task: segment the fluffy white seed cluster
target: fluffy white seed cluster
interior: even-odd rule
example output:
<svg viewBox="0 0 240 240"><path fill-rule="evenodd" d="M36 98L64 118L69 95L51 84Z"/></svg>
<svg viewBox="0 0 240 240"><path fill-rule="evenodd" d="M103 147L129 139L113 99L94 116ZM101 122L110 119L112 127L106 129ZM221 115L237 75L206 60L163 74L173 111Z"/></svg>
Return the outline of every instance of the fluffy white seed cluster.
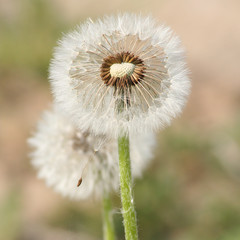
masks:
<svg viewBox="0 0 240 240"><path fill-rule="evenodd" d="M39 122L36 131L29 140L29 143L33 149L31 155L33 165L38 171L39 178L45 179L47 185L52 187L58 192L65 196L75 199L83 199L91 196L100 197L105 193L118 190L119 186L118 159L117 139L109 139L104 136L93 136L88 133L77 130L73 124L55 108L54 110L45 112L42 118ZM142 171L146 168L152 156L152 152L154 144L154 138L152 134L146 134L138 136L131 136L131 145L130 152L132 160L132 173L134 178L141 176ZM81 186L77 187L78 183Z"/></svg>
<svg viewBox="0 0 240 240"><path fill-rule="evenodd" d="M81 25L74 31L64 36L55 50L50 69L50 80L55 99L64 112L69 114L78 128L84 131L89 131L99 134L111 134L115 137L124 132L137 133L146 132L159 129L167 125L181 112L189 93L190 83L184 57L184 51L180 44L179 38L167 27L160 25L152 18L133 14L120 14L116 16L107 16L94 22L90 20Z"/></svg>

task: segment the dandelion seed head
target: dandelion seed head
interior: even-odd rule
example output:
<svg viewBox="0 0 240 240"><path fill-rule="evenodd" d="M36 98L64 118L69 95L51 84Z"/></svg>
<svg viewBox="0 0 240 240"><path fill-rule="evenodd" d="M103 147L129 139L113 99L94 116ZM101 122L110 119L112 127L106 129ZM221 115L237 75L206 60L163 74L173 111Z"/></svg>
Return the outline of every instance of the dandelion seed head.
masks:
<svg viewBox="0 0 240 240"><path fill-rule="evenodd" d="M103 135L97 136L89 134L89 132L83 132L75 127L66 116L65 117L56 106L53 110L44 112L42 118L39 122L36 131L28 141L32 148L31 159L32 165L37 169L38 177L45 180L47 185L51 187L57 192L72 199L85 199L89 197L99 198L105 193L114 191L118 191L119 185L118 158L117 143L116 139L110 139ZM154 146L154 139L151 133L139 136L131 137L131 145L130 152L132 159L132 174L134 178L140 177L143 171L148 165L152 157L152 150Z"/></svg>
<svg viewBox="0 0 240 240"><path fill-rule="evenodd" d="M159 129L167 125L181 112L190 88L190 83L184 57L184 52L180 44L179 38L167 27L162 25L158 26L154 19L133 14L121 14L116 16L107 16L94 22L88 21L77 28L74 32L70 33L63 38L56 49L50 69L50 78L55 100L63 110L71 116L77 127L85 131L91 131L98 134L111 134L115 136L128 131L135 133L146 132ZM118 110L121 105L121 111Z"/></svg>

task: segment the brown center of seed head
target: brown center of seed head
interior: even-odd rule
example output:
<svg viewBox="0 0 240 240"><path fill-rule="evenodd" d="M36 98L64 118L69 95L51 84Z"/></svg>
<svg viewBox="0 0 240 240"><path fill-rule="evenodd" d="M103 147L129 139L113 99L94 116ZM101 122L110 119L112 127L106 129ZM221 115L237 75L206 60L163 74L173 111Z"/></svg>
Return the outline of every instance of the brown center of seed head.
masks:
<svg viewBox="0 0 240 240"><path fill-rule="evenodd" d="M111 55L103 59L103 62L100 69L101 71L101 77L104 82L107 86L112 86L116 88L114 89L121 88L119 89L130 88L139 83L144 77L144 71L145 69L143 61L137 56L136 57L133 53L127 52L123 52L112 55Z"/></svg>

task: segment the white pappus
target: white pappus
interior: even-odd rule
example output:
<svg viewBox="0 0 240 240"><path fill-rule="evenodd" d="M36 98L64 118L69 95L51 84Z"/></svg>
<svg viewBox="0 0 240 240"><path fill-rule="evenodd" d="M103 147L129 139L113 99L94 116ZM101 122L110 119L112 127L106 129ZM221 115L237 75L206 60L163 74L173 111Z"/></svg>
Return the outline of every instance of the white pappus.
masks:
<svg viewBox="0 0 240 240"><path fill-rule="evenodd" d="M94 136L79 130L55 107L53 110L44 112L42 118L38 123L36 131L28 141L32 149L31 158L31 162L38 172L38 177L45 180L47 185L63 195L73 199L83 199L90 196L101 197L104 193L108 193L112 191L118 191L119 185L118 156L117 143L116 139L110 139L103 135L99 136ZM130 137L131 141L130 153L132 158L132 174L134 178L139 177L143 171L147 166L152 158L152 152L155 142L153 134L142 134L134 137Z"/></svg>
<svg viewBox="0 0 240 240"><path fill-rule="evenodd" d="M72 32L64 36L56 47L50 68L50 81L55 101L71 118L79 129L97 134L110 134L115 137L129 132L136 134L160 129L169 124L182 110L190 90L190 82L184 56L184 51L177 36L167 26L159 25L152 17L146 17L136 14L120 14L116 16L106 16L94 22L89 20L78 27Z"/></svg>

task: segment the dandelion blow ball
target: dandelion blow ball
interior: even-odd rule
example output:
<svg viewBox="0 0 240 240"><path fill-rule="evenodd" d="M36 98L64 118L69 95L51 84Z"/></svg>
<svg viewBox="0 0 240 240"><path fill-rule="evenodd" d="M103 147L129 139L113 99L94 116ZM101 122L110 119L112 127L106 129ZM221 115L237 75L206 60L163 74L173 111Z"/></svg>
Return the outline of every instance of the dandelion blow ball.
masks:
<svg viewBox="0 0 240 240"><path fill-rule="evenodd" d="M190 81L185 61L185 55L179 39L170 28L163 25L158 25L157 21L148 16L145 17L139 14L130 14L126 13L115 16L107 16L94 22L90 20L80 26L74 31L63 37L55 51L50 70L50 78L55 100L63 111L69 114L77 127L83 131L90 131L96 134L109 134L114 137L130 132L136 134L160 129L170 124L172 119L180 114L190 91ZM123 107L121 112L118 111L119 101L121 99Z"/></svg>
<svg viewBox="0 0 240 240"><path fill-rule="evenodd" d="M133 71L134 73L135 66L134 64L126 62L124 62L120 64L118 63L113 64L110 68L110 73L112 77L120 77L120 78L126 75L128 76L132 75Z"/></svg>

